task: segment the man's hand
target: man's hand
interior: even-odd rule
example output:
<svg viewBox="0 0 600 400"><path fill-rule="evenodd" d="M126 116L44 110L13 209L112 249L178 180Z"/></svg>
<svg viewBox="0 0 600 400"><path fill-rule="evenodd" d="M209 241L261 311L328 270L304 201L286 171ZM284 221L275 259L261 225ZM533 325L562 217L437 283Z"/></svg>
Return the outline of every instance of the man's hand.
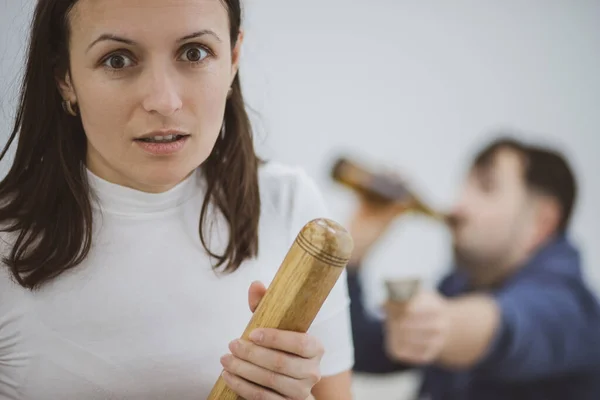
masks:
<svg viewBox="0 0 600 400"><path fill-rule="evenodd" d="M408 364L423 365L433 363L439 358L447 342L450 326L449 301L436 292L432 291L421 291L410 300L405 303L387 303L386 308L387 313L386 326L386 344L388 353L393 357Z"/></svg>
<svg viewBox="0 0 600 400"><path fill-rule="evenodd" d="M434 364L448 368L461 369L470 368L484 357L500 324L501 314L499 307L493 297L482 294L465 295L450 299L446 298L434 291L422 291L406 303L387 303L386 338L387 350L391 356L405 362L417 365Z"/></svg>
<svg viewBox="0 0 600 400"><path fill-rule="evenodd" d="M358 266L371 248L387 230L395 218L404 211L406 210L406 206L398 203L385 203L377 202L361 197L359 206L349 223L349 230L354 242L354 248L351 260L349 266Z"/></svg>
<svg viewBox="0 0 600 400"><path fill-rule="evenodd" d="M270 329L260 329L251 333L250 341L238 340L233 341L230 345L231 353L220 359L225 370L223 377L228 386L241 397L249 399L258 398L266 400L303 400L312 399L311 390L320 381L320 362L325 350L317 339L307 334ZM252 312L256 310L260 301L266 292L265 287L259 283L253 283L249 291L249 305Z"/></svg>

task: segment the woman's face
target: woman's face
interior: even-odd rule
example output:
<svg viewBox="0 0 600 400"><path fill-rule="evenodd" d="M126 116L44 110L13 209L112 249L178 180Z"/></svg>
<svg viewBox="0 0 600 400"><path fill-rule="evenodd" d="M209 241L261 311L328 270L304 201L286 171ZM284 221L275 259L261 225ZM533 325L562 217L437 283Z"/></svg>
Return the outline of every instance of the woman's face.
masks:
<svg viewBox="0 0 600 400"><path fill-rule="evenodd" d="M111 182L150 192L165 191L176 185L208 158L219 135L223 120L227 94L237 71L241 34L235 49L231 49L228 13L221 0L79 0L70 14L70 71L60 85L64 98L77 103L88 141L87 166L93 173Z"/></svg>

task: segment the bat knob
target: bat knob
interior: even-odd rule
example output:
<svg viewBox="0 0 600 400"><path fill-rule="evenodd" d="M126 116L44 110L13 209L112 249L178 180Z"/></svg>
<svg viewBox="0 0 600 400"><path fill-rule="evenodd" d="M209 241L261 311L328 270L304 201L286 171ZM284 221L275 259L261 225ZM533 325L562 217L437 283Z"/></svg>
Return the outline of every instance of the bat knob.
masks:
<svg viewBox="0 0 600 400"><path fill-rule="evenodd" d="M314 257L330 265L337 266L344 268L347 264L352 254L354 245L353 240L349 232L340 224L332 220L324 218L320 218L311 221L305 225L298 235L297 242L305 251Z"/></svg>

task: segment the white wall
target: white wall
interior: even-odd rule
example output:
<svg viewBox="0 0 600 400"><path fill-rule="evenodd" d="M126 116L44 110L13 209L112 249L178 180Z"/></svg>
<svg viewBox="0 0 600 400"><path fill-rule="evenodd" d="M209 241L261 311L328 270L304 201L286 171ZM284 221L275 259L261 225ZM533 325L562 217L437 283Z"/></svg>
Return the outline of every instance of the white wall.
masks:
<svg viewBox="0 0 600 400"><path fill-rule="evenodd" d="M20 83L19 78L24 66L23 56L26 50L26 39L28 26L34 2L30 0L24 1L0 0L0 152L4 147L7 139L12 129L13 119ZM4 176L8 169L14 151L10 152L7 160L0 163L0 176Z"/></svg>
<svg viewBox="0 0 600 400"><path fill-rule="evenodd" d="M536 138L556 143L568 153L579 175L581 194L574 222L574 237L581 243L589 276L600 290L600 187L598 154L600 146L600 0L553 1L533 0L488 1L314 0L292 1L270 0L247 0L246 43L242 72L249 104L258 112L254 115L261 152L273 158L304 166L319 182L337 218L344 222L354 199L347 192L331 183L327 176L332 157L342 150L400 168L424 195L439 207L449 207L474 150L486 139L490 128L513 127L534 133ZM370 290L375 292L383 275L417 274L433 281L446 269L449 258L448 235L444 228L419 217L402 218L371 258ZM0 133L4 138L8 134L27 26L33 1L0 0Z"/></svg>
<svg viewBox="0 0 600 400"><path fill-rule="evenodd" d="M570 158L579 177L581 193L573 225L573 236L582 246L588 274L596 288L600 290L600 185L599 172L600 130L600 1L445 1L327 0L282 1L257 0L247 3L247 38L243 74L250 103L259 113L259 130L263 151L275 158L303 165L319 181L338 219L344 222L353 203L352 195L332 184L327 176L332 157L344 149L372 161L393 165L401 169L433 204L448 208L475 150L489 139L489 130L504 127L526 130L531 138L560 146ZM443 227L419 217L401 218L370 260L371 273L368 280L372 303L376 301L383 276L419 274L433 283L449 264L448 234Z"/></svg>

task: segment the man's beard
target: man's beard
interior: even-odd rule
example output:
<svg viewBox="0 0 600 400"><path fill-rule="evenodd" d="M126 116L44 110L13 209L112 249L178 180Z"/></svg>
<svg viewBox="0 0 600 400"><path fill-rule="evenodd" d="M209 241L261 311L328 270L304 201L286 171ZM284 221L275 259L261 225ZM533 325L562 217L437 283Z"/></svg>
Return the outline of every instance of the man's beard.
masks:
<svg viewBox="0 0 600 400"><path fill-rule="evenodd" d="M496 254L483 254L483 252L478 252L474 250L459 246L455 244L453 247L454 266L460 271L465 273L471 279L475 281L496 275L501 275L508 257L508 251L503 252L499 252Z"/></svg>
<svg viewBox="0 0 600 400"><path fill-rule="evenodd" d="M520 240L522 225L518 223L512 224L511 234L502 235L503 239L499 238L483 240L480 238L476 242L469 240L464 243L457 242L457 237L455 232L452 245L454 264L455 268L468 276L469 280L475 281L494 281L505 276L512 263L515 249ZM464 221L457 219L450 221L456 230ZM495 244L486 248L485 243L489 243L490 240Z"/></svg>

